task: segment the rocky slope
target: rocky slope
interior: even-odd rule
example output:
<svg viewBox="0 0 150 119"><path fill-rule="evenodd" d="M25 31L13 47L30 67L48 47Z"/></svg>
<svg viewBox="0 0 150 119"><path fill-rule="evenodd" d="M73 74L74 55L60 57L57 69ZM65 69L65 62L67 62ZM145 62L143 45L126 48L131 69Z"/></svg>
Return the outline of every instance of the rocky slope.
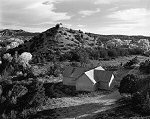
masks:
<svg viewBox="0 0 150 119"><path fill-rule="evenodd" d="M0 30L0 41L4 42L11 38L18 38L24 41L28 41L33 37L39 34L40 33L33 33L25 31L20 29L21 30L16 30L6 29L2 29L4 30Z"/></svg>
<svg viewBox="0 0 150 119"><path fill-rule="evenodd" d="M15 49L13 50L23 51L27 51L33 53L43 52L45 53L50 51L52 52L58 50L62 53L68 52L68 51L84 44L84 47L92 47L90 46L94 45L95 40L94 37L91 37L79 30L74 30L62 27L56 28L58 27L53 27L43 32L38 35L33 37L32 39Z"/></svg>
<svg viewBox="0 0 150 119"><path fill-rule="evenodd" d="M101 46L105 47L106 42L109 40L115 39L126 40L130 40L134 42L138 41L140 39L146 39L150 40L150 37L142 36L135 36L117 35L102 35L90 33L85 33L80 30L75 30L62 27L56 25L56 26L49 29L41 33L37 34L29 40L25 40L24 44L19 45L19 47L15 48L9 52L13 53L15 50L19 50L17 51L22 52L26 51L30 52L38 57L38 56L47 57L47 55L55 54L60 53L62 54L67 52L71 50L71 49L75 49L77 47L82 46L86 48L91 47L91 48L99 46ZM18 35L23 34L28 34L28 32L25 33L24 31L20 30L13 31L14 33ZM10 33L4 33L7 34L12 34Z"/></svg>
<svg viewBox="0 0 150 119"><path fill-rule="evenodd" d="M0 53L9 49L12 49L19 46L19 45L24 43L24 42L28 41L34 37L35 36L39 34L40 33L33 33L27 32L23 30L19 29L21 30L2 29L4 30L0 30Z"/></svg>
<svg viewBox="0 0 150 119"><path fill-rule="evenodd" d="M0 30L0 37L2 37L6 36L4 37L9 36L13 36L11 37L20 36L34 36L38 34L39 33L33 33L22 30L23 29L18 30L4 29L2 30Z"/></svg>

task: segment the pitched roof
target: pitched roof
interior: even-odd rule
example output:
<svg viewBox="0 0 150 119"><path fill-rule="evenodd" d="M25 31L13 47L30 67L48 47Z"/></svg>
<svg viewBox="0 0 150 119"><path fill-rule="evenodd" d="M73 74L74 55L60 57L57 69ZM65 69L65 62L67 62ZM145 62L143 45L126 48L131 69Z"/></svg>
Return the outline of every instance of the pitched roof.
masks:
<svg viewBox="0 0 150 119"><path fill-rule="evenodd" d="M85 71L86 76L95 84L96 82L94 78L94 70L90 70L86 72Z"/></svg>
<svg viewBox="0 0 150 119"><path fill-rule="evenodd" d="M66 67L64 71L63 76L66 77L77 78L82 75L86 70L87 72L87 68L75 67L74 67L68 66L70 67Z"/></svg>
<svg viewBox="0 0 150 119"><path fill-rule="evenodd" d="M90 70L85 72L85 73L94 84L98 81L95 80L94 74L94 70L101 70L99 71L103 70L104 72L104 69L100 66L98 67L94 68L96 69L92 69Z"/></svg>
<svg viewBox="0 0 150 119"><path fill-rule="evenodd" d="M99 81L105 82L109 82L111 79L112 74L113 76L113 72L111 71L95 70L94 71L94 80L97 82L101 82Z"/></svg>
<svg viewBox="0 0 150 119"><path fill-rule="evenodd" d="M100 66L99 66L94 69L96 70L106 70Z"/></svg>
<svg viewBox="0 0 150 119"><path fill-rule="evenodd" d="M66 77L70 76L73 71L73 67L69 66L67 67L66 67L63 73L63 76Z"/></svg>

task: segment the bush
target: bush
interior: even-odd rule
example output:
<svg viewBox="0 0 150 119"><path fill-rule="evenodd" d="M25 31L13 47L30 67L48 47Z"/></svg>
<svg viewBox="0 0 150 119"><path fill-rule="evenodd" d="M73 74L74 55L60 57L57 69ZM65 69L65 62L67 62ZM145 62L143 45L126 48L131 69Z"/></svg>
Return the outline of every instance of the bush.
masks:
<svg viewBox="0 0 150 119"><path fill-rule="evenodd" d="M150 73L150 60L146 60L145 62L141 62L140 65L139 69L140 71L140 72L148 74Z"/></svg>
<svg viewBox="0 0 150 119"><path fill-rule="evenodd" d="M64 32L64 35L67 36L67 34L68 33Z"/></svg>
<svg viewBox="0 0 150 119"><path fill-rule="evenodd" d="M138 79L137 76L136 76L132 74L129 74L124 77L123 78L120 83L119 91L121 94L125 93L126 94L130 94L131 95L137 91L137 89L136 84Z"/></svg>
<svg viewBox="0 0 150 119"><path fill-rule="evenodd" d="M118 53L117 53L116 49L109 49L108 52L108 56L111 57L118 57Z"/></svg>
<svg viewBox="0 0 150 119"><path fill-rule="evenodd" d="M108 53L106 49L102 48L101 50L100 48L100 57L103 58L108 58Z"/></svg>
<svg viewBox="0 0 150 119"><path fill-rule="evenodd" d="M142 104L142 111L141 109L142 113L143 113L147 115L149 115L150 111L150 101L149 94L148 96L144 101Z"/></svg>
<svg viewBox="0 0 150 119"><path fill-rule="evenodd" d="M66 58L72 62L73 61L77 62L81 62L81 64L84 64L85 62L85 64L89 62L89 56L86 50L82 48L77 48L73 50L72 50L68 53L66 53Z"/></svg>
<svg viewBox="0 0 150 119"><path fill-rule="evenodd" d="M81 65L81 63L77 62L72 62L70 65L73 67L80 67Z"/></svg>
<svg viewBox="0 0 150 119"><path fill-rule="evenodd" d="M133 94L132 97L132 104L138 106L139 106L144 103L145 99L145 98L141 92L137 92Z"/></svg>
<svg viewBox="0 0 150 119"><path fill-rule="evenodd" d="M129 55L129 53L128 49L122 48L118 48L117 50L118 56L125 56Z"/></svg>
<svg viewBox="0 0 150 119"><path fill-rule="evenodd" d="M59 29L61 24L56 24L55 27L57 29Z"/></svg>
<svg viewBox="0 0 150 119"><path fill-rule="evenodd" d="M47 98L46 98L44 89L43 84L35 80L31 81L27 81L27 80L23 82L24 81L18 81L16 82L12 81L12 83L7 82L9 81L3 80L5 81L0 82L1 87L2 85L3 91L1 95L0 102L0 108L1 106L0 112L1 116L2 114L4 115L8 118L9 118L14 114L16 114L12 116L17 116L17 118L23 118L24 115L21 114L26 110L34 110L34 113L38 111L36 110L41 107L45 102ZM25 115L28 116L28 114ZM30 113L31 115L31 112Z"/></svg>
<svg viewBox="0 0 150 119"><path fill-rule="evenodd" d="M150 50L146 51L145 50L144 55L148 57L150 56Z"/></svg>
<svg viewBox="0 0 150 119"><path fill-rule="evenodd" d="M149 78L140 79L136 76L132 74L128 74L130 75L125 76L122 80L120 84L119 91L122 95L122 93L129 94L130 94L131 98L130 97L131 101L131 106L133 110L144 115L149 115L150 109L150 99L149 94L150 96L150 89L149 91L150 85L149 87L150 82Z"/></svg>
<svg viewBox="0 0 150 119"><path fill-rule="evenodd" d="M58 77L61 73L62 75L62 73L64 69L62 68L64 68L62 64L60 62L56 62L51 65L49 65L48 69L47 67L47 71L45 75L52 75L56 77Z"/></svg>
<svg viewBox="0 0 150 119"><path fill-rule="evenodd" d="M129 54L132 55L143 55L144 51L144 50L137 48L133 48L135 49L129 49Z"/></svg>
<svg viewBox="0 0 150 119"><path fill-rule="evenodd" d="M135 93L132 97L132 101L131 99L132 103L132 106L133 110L143 115L149 115L150 113L150 104L149 91L147 90L145 91L143 93L143 91ZM147 92L147 95L144 95L145 92Z"/></svg>
<svg viewBox="0 0 150 119"><path fill-rule="evenodd" d="M117 71L120 67L120 65L110 65L108 66L104 66L103 68L109 71Z"/></svg>
<svg viewBox="0 0 150 119"><path fill-rule="evenodd" d="M46 98L45 94L45 90L43 86L43 83L38 81L35 79L31 78L33 75L33 74L32 70L28 67L24 67L17 62L13 57L11 61L7 61L7 59L5 64L5 58L3 59L4 61L3 72L2 76L0 80L0 116L4 115L3 116L3 118L8 118L12 119L19 118L27 118L28 115L32 113L36 113L38 109L39 108L44 104L47 98ZM21 74L17 75L17 72L22 72L23 74L24 75ZM26 114L22 113L25 112Z"/></svg>
<svg viewBox="0 0 150 119"><path fill-rule="evenodd" d="M138 57L136 57L130 60L126 63L123 65L123 67L129 69L134 68L133 64L134 66L136 64L140 61L136 58Z"/></svg>

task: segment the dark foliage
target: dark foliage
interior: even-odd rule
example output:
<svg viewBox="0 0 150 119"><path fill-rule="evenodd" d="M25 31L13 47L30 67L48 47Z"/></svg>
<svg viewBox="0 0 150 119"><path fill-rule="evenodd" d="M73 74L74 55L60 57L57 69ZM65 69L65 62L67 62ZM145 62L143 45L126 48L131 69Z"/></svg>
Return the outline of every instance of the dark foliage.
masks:
<svg viewBox="0 0 150 119"><path fill-rule="evenodd" d="M109 49L97 47L98 48L91 48L93 49L89 48L85 48L85 49L88 54L90 59L94 59L97 60L101 58L108 59L115 58L119 56L123 56L134 55L141 55L142 53L142 51L140 50L141 52L138 52L139 50L138 51L135 49L119 48L113 48Z"/></svg>
<svg viewBox="0 0 150 119"><path fill-rule="evenodd" d="M137 91L136 83L138 79L137 78L136 76L132 74L129 74L124 77L123 78L120 83L119 91L122 95L122 93L131 94L131 95Z"/></svg>
<svg viewBox="0 0 150 119"><path fill-rule="evenodd" d="M27 112L25 111L30 110L34 110L34 112L37 111L38 108L45 103L46 99L45 92L43 86L43 84L35 80L30 81L26 79L19 81L15 81L14 82L12 78L11 80L13 81L8 82L7 80L0 82L0 86L2 87L2 92L0 96L0 114L2 115L6 115L7 119L8 117L10 118L12 111L15 112L15 116L17 116L19 118L23 118L25 115L28 116Z"/></svg>
<svg viewBox="0 0 150 119"><path fill-rule="evenodd" d="M56 62L51 65L50 66L46 74L48 75L52 75L56 77L58 77L61 73L62 75L62 73L64 69L63 64L62 66L60 62Z"/></svg>
<svg viewBox="0 0 150 119"><path fill-rule="evenodd" d="M125 76L122 80L120 84L119 91L122 95L122 93L126 94L130 94L131 96L131 102L132 110L133 110L143 115L149 115L150 109L150 96L149 98L150 92L150 82L149 77L147 78L142 79L136 78L138 77L132 74L128 74L130 75Z"/></svg>
<svg viewBox="0 0 150 119"><path fill-rule="evenodd" d="M84 33L80 30L65 29L62 27L60 27L61 23L60 24L56 24L56 26L47 30L46 31L34 36L31 40L28 41L18 47L7 51L8 52L12 54L17 50L19 53L19 54L26 51L31 53L34 55L33 62L34 63L41 63L49 61L51 61L55 58L57 58L59 61L68 60L68 57L69 57L70 60L70 57L78 56L77 57L75 60L79 59L78 55L76 55L76 49L80 49L81 45L84 50L81 51L84 55L86 51L86 54L90 57L88 58L98 60L101 58L108 59L114 57L132 55L139 55L143 54L144 51L138 48L132 49L128 49L128 47L114 48L110 49L102 48L101 46L107 42L107 41L115 38L123 40L131 40L135 42L142 38L149 39L150 39L149 37L139 36L134 36L114 35L101 35L90 33ZM70 44L68 43L66 48L65 45L62 47L60 39L59 40L58 34L63 36L68 34L68 37L65 39L72 40L74 44ZM86 42L87 41L91 39L91 38L96 40L94 41L90 43ZM69 54L64 52L69 51L73 56L67 56L71 54ZM71 37L69 37L73 35L75 37L73 41ZM92 46L87 48L86 46ZM6 46L6 44L2 44L5 46ZM59 50L59 53L55 53L58 52ZM63 43L64 43L63 41L61 42ZM72 35L69 34L71 33Z"/></svg>
<svg viewBox="0 0 150 119"><path fill-rule="evenodd" d="M12 57L12 59L11 61L7 61L7 59L2 59L3 62L1 67L3 68L1 73L0 86L0 118L5 119L9 119L7 118L14 119L25 118L30 114L35 113L45 102L46 101L45 90L42 83L36 80L32 71L30 67L24 67L18 62L17 57ZM19 76L17 73L17 72L22 72Z"/></svg>
<svg viewBox="0 0 150 119"><path fill-rule="evenodd" d="M108 56L111 57L117 57L118 55L117 51L115 50L117 49L109 49L108 52Z"/></svg>
<svg viewBox="0 0 150 119"><path fill-rule="evenodd" d="M134 68L133 65L137 64L139 61L136 56L135 58L134 58L130 60L126 63L123 65L123 67L129 69Z"/></svg>
<svg viewBox="0 0 150 119"><path fill-rule="evenodd" d="M129 54L134 55L143 55L144 54L144 50L137 48L133 49L129 49Z"/></svg>
<svg viewBox="0 0 150 119"><path fill-rule="evenodd" d="M145 62L141 62L140 65L139 69L140 71L140 72L148 74L150 73L150 60L146 60Z"/></svg>
<svg viewBox="0 0 150 119"><path fill-rule="evenodd" d="M84 64L88 63L89 59L89 55L88 54L84 48L77 48L73 50L72 50L68 53L65 54L66 59L72 61L70 62L75 62L73 61L77 62L81 62L81 65Z"/></svg>

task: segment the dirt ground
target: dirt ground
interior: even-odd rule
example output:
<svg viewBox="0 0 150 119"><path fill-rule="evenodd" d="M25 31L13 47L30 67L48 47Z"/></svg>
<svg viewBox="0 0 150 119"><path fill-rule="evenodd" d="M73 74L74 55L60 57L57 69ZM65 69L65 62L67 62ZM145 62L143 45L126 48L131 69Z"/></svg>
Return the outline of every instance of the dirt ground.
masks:
<svg viewBox="0 0 150 119"><path fill-rule="evenodd" d="M48 106L49 108L48 104L46 107L42 107L45 108L44 111L39 112L38 114L31 118L41 117L43 119L48 118L65 119L76 119L89 118L100 112L117 107L121 106L115 102L117 101L117 100L121 98L121 97L118 91L116 91L108 95L100 95L96 97L68 97L58 98L51 100L49 100L50 105L51 108L46 109ZM51 102L52 100L52 104Z"/></svg>
<svg viewBox="0 0 150 119"><path fill-rule="evenodd" d="M75 92L75 88L66 87L64 88L61 84L62 80L58 83L55 78L55 81L46 86L47 92L47 93L50 97L47 103L39 113L35 115L30 117L30 119L121 119L119 118L125 119L129 117L132 117L137 116L139 115L133 112L123 103L118 102L122 97L116 89L114 92L110 92L100 91L92 93L73 93ZM131 56L129 57L120 57L110 61L93 61L93 62L101 64L102 66L119 65L121 62L124 63L131 59L135 57L136 56ZM131 70L133 71L121 68L113 73L115 73L115 80L119 85L119 83L123 77L129 73L136 72L138 71L136 70ZM137 56L141 63L142 62L149 58L147 57L141 56Z"/></svg>

